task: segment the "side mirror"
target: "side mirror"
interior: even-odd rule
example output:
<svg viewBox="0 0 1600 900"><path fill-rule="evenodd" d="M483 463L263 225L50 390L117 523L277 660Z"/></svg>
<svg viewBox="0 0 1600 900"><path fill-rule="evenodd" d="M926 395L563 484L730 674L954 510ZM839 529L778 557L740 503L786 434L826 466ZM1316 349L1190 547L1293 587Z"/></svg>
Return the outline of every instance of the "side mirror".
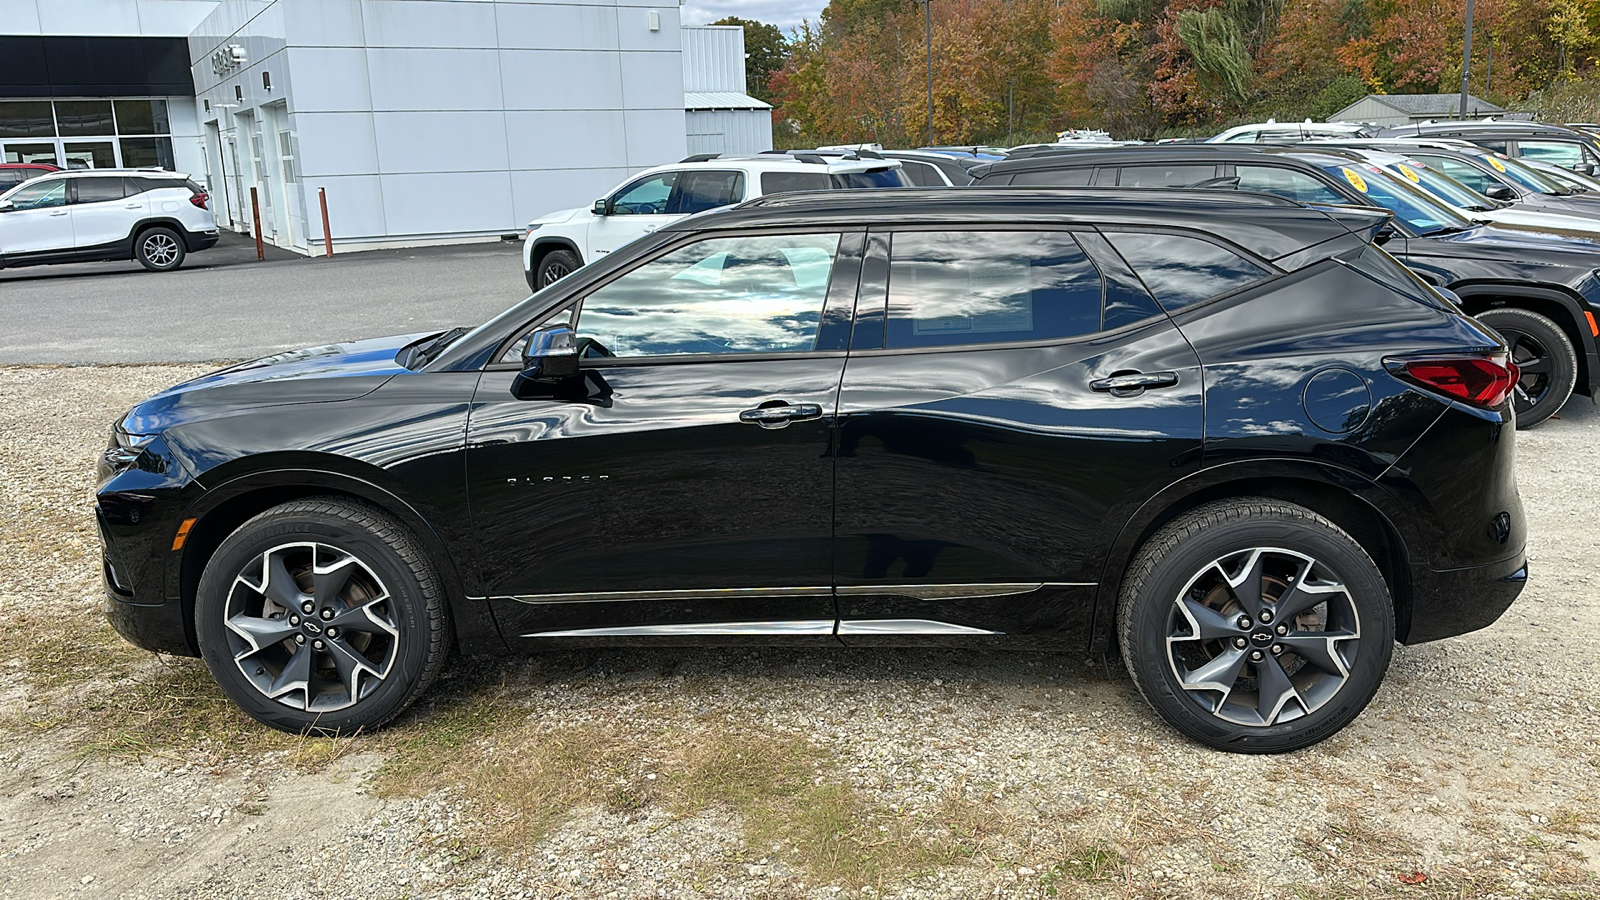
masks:
<svg viewBox="0 0 1600 900"><path fill-rule="evenodd" d="M1398 232L1392 224L1385 224L1378 230L1374 236L1374 244L1380 246L1387 244Z"/></svg>
<svg viewBox="0 0 1600 900"><path fill-rule="evenodd" d="M609 201L605 198L595 200L592 209L593 214L599 216L605 216L609 215Z"/></svg>
<svg viewBox="0 0 1600 900"><path fill-rule="evenodd" d="M1516 194L1509 186L1502 184L1495 184L1487 187L1484 193L1491 199L1503 201L1510 201L1516 199Z"/></svg>
<svg viewBox="0 0 1600 900"><path fill-rule="evenodd" d="M1596 171L1596 166L1591 163L1585 163L1574 167L1574 171L1586 175L1594 175Z"/></svg>
<svg viewBox="0 0 1600 900"><path fill-rule="evenodd" d="M0 200L0 212L9 212L14 210L14 203L10 200Z"/></svg>
<svg viewBox="0 0 1600 900"><path fill-rule="evenodd" d="M567 325L548 325L535 330L530 336L522 353L522 379L544 379L568 377L577 374L579 358L576 333Z"/></svg>

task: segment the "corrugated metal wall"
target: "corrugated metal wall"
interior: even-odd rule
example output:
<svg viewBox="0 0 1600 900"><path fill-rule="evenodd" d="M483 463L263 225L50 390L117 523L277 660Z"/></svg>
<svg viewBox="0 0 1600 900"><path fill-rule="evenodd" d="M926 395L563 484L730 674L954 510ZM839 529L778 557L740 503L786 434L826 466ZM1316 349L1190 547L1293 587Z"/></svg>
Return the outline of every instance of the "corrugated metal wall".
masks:
<svg viewBox="0 0 1600 900"><path fill-rule="evenodd" d="M737 26L682 27L682 55L684 74L684 90L688 92L727 91L746 93L743 29Z"/></svg>
<svg viewBox="0 0 1600 900"><path fill-rule="evenodd" d="M686 113L687 149L689 153L714 153L733 155L757 153L772 148L771 111L763 110L691 110Z"/></svg>

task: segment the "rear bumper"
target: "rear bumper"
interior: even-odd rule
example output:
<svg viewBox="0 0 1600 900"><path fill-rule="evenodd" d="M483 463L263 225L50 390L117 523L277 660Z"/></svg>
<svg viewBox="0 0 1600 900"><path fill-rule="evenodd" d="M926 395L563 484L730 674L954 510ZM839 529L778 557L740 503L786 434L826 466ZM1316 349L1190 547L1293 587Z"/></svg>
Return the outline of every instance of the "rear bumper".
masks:
<svg viewBox="0 0 1600 900"><path fill-rule="evenodd" d="M185 242L187 251L192 252L207 249L215 245L219 239L219 230L214 230L202 232L185 232Z"/></svg>
<svg viewBox="0 0 1600 900"><path fill-rule="evenodd" d="M1401 636L1401 642L1410 645L1456 636L1484 628L1494 623L1518 597L1527 580L1528 565L1525 553L1520 551L1513 556L1500 562L1478 566L1439 571L1425 566L1412 566L1413 608L1408 630Z"/></svg>

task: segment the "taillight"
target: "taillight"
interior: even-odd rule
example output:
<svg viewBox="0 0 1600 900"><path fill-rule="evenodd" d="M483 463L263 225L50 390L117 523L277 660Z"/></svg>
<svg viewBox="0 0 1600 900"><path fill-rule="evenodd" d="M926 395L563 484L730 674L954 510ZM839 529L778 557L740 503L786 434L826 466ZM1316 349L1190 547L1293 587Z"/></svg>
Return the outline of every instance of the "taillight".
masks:
<svg viewBox="0 0 1600 900"><path fill-rule="evenodd" d="M1510 396L1521 376L1520 370L1504 353L1485 356L1393 358L1384 360L1389 370L1398 377L1424 388L1474 406L1487 409L1498 407Z"/></svg>
<svg viewBox="0 0 1600 900"><path fill-rule="evenodd" d="M191 204L203 210L208 209L208 203L209 197L207 193L195 193L191 195L190 200Z"/></svg>

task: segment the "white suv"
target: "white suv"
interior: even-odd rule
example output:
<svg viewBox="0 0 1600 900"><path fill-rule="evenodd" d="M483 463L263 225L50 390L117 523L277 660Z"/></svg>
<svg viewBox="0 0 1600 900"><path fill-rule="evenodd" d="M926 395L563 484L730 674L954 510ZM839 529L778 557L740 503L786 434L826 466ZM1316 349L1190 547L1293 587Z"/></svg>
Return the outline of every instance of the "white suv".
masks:
<svg viewBox="0 0 1600 900"><path fill-rule="evenodd" d="M41 264L134 259L151 271L169 271L181 265L187 253L212 247L218 240L217 225L205 190L182 174L146 169L101 169L55 172L26 181L0 195L0 268Z"/></svg>
<svg viewBox="0 0 1600 900"><path fill-rule="evenodd" d="M579 267L684 216L773 193L850 188L911 186L898 161L885 159L867 151L843 157L800 151L733 157L705 154L692 156L676 164L651 168L634 176L589 207L554 212L532 221L526 231L524 253L525 276L531 289L538 291Z"/></svg>

